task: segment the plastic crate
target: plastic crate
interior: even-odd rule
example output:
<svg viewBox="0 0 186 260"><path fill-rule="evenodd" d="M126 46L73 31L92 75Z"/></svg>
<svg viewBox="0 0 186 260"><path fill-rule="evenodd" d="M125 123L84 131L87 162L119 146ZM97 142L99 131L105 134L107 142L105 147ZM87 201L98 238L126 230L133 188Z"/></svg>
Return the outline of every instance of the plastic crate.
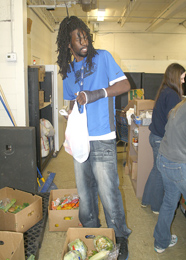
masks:
<svg viewBox="0 0 186 260"><path fill-rule="evenodd" d="M26 232L24 234L24 239L25 255L26 259L33 255L35 256L35 260L37 260L39 257L39 250L41 246L43 240L44 232L46 225L47 218L48 214L48 205L50 193L46 192L48 193L38 193L36 194L42 197L43 214L43 218L35 225Z"/></svg>

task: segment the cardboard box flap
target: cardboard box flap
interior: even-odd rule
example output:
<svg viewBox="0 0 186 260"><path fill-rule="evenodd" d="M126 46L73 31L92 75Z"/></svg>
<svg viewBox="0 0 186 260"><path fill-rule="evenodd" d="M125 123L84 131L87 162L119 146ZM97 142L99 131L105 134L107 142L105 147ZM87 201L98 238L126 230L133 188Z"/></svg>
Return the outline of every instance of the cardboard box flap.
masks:
<svg viewBox="0 0 186 260"><path fill-rule="evenodd" d="M19 190L7 187L0 189L0 199L8 198L11 199L16 199L16 203L21 204L25 203L26 202L30 204L38 200L38 198L42 198L40 196L33 194L29 193Z"/></svg>
<svg viewBox="0 0 186 260"><path fill-rule="evenodd" d="M135 100L134 98L133 100L129 101L126 107L123 108L124 113L125 112L129 110L130 108L134 108Z"/></svg>
<svg viewBox="0 0 186 260"><path fill-rule="evenodd" d="M24 244L23 235L22 233L18 233L5 231L0 231L0 259L19 260L25 260Z"/></svg>

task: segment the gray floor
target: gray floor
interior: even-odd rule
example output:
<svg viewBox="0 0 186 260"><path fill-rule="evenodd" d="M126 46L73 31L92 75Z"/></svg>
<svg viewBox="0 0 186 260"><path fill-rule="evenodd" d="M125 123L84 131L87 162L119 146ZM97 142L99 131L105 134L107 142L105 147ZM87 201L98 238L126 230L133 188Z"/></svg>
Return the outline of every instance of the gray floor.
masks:
<svg viewBox="0 0 186 260"><path fill-rule="evenodd" d="M186 219L179 207L176 216L172 226L172 233L178 235L178 242L175 247L166 249L164 253L158 254L154 251L153 244L154 243L153 234L154 228L158 218L158 216L152 213L149 207L145 209L141 208L140 205L141 199L136 198L129 176L125 174L125 169L123 165L126 155L121 144L118 148L118 170L120 181L120 189L123 197L123 201L126 214L127 223L132 232L129 238L129 260L159 260L157 259L166 260L186 260ZM74 175L73 162L72 157L65 152L63 147L56 158L52 158L43 173L44 177L47 178L48 172L55 172L56 174L54 182L59 189L68 189L75 188L76 186ZM65 239L66 232L48 232L48 220L47 222L45 232L41 248L39 252L39 260L61 260L61 255ZM102 227L106 227L103 210L100 204L100 218Z"/></svg>

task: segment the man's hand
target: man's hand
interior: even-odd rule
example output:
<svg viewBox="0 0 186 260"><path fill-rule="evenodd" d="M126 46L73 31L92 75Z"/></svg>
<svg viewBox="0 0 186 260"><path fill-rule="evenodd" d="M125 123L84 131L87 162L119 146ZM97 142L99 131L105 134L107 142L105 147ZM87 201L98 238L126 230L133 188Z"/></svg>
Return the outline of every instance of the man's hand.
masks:
<svg viewBox="0 0 186 260"><path fill-rule="evenodd" d="M87 103L86 100L86 96L84 92L80 92L77 94L78 93L74 94L77 95L76 101L81 105L83 105Z"/></svg>
<svg viewBox="0 0 186 260"><path fill-rule="evenodd" d="M107 93L105 89L100 89L92 91L87 91L87 90L79 92L79 94L76 99L79 104L82 105L95 102L96 101L99 99L104 98L107 96Z"/></svg>

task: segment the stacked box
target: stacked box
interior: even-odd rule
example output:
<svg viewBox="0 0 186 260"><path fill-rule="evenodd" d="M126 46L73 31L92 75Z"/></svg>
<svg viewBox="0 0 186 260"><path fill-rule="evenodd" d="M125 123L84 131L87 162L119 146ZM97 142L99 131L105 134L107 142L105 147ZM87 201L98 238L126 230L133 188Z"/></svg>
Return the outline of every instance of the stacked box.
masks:
<svg viewBox="0 0 186 260"><path fill-rule="evenodd" d="M152 110L154 106L154 100L147 99L141 100L135 99L134 102L134 114L137 116L139 116L141 112L146 112L144 111Z"/></svg>
<svg viewBox="0 0 186 260"><path fill-rule="evenodd" d="M43 90L39 90L39 108L43 107L44 105L44 91Z"/></svg>
<svg viewBox="0 0 186 260"><path fill-rule="evenodd" d="M131 89L130 91L129 89L128 96L128 101L130 101L134 99L144 99L144 89Z"/></svg>
<svg viewBox="0 0 186 260"><path fill-rule="evenodd" d="M0 259L17 260L25 260L24 243L23 234L21 233L4 231L0 231Z"/></svg>
<svg viewBox="0 0 186 260"><path fill-rule="evenodd" d="M15 214L10 212L4 212L1 208L0 211L0 230L3 231L14 231L23 233L33 226L41 220L43 216L42 211L42 199L41 197L36 195L11 188L7 187L0 189L0 200L3 200L7 198L11 200L16 198L16 205L23 205L23 203L27 203L30 205Z"/></svg>
<svg viewBox="0 0 186 260"><path fill-rule="evenodd" d="M38 81L40 82L44 82L45 74L45 66L43 65L32 65L28 67L33 68L38 68Z"/></svg>

